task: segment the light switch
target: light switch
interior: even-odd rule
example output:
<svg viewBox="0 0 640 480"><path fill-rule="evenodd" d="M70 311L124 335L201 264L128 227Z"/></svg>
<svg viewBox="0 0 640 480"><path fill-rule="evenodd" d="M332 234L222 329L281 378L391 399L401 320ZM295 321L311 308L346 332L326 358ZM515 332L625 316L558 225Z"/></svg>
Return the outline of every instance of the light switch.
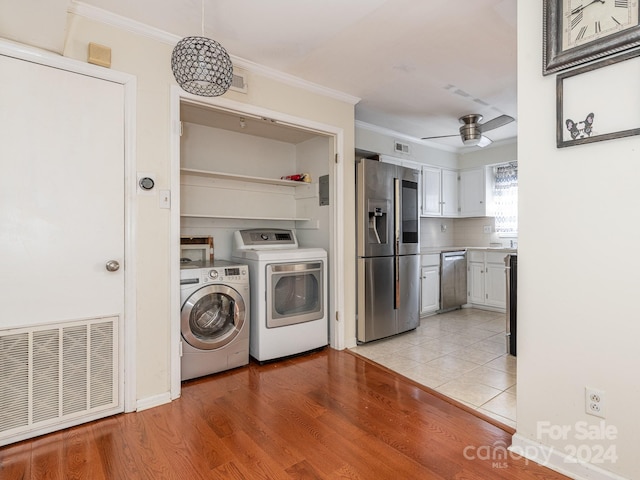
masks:
<svg viewBox="0 0 640 480"><path fill-rule="evenodd" d="M160 208L169 209L170 209L171 205L171 197L170 190L159 190L159 204Z"/></svg>

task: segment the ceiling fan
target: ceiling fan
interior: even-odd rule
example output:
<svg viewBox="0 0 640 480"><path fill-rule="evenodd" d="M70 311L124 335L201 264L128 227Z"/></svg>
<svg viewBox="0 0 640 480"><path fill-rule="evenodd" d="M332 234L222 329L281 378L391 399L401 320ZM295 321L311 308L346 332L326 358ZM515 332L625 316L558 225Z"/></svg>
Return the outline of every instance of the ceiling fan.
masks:
<svg viewBox="0 0 640 480"><path fill-rule="evenodd" d="M514 118L508 115L501 115L484 123L479 123L484 116L477 114L468 114L459 118L459 121L462 125L459 130L459 134L465 146L475 146L484 147L491 144L492 140L482 134L483 133L500 127L513 122ZM444 136L435 136L421 138L424 140L441 138L454 137L458 135L446 135Z"/></svg>

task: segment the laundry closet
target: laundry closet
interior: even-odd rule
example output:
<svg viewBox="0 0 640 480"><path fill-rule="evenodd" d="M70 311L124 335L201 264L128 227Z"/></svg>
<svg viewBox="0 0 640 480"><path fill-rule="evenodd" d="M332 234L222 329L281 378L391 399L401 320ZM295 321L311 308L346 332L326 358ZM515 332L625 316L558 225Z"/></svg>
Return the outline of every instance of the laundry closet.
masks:
<svg viewBox="0 0 640 480"><path fill-rule="evenodd" d="M232 250L232 239L235 231L250 228L282 228L295 230L300 247L319 247L330 251L331 211L328 192L333 188L330 169L334 156L334 142L332 137L293 126L281 124L271 119L250 116L182 101L180 114L182 126L180 145L180 232L183 237L213 237L213 255L217 259L230 259ZM309 174L310 182L284 180L280 178L303 173Z"/></svg>
<svg viewBox="0 0 640 480"><path fill-rule="evenodd" d="M329 342L328 305L328 256L332 218L330 206L330 169L334 142L334 137L287 125L282 125L273 119L226 111L184 101L181 105L180 172L180 283L181 379L186 380L246 365L250 356L259 362L271 361L325 347Z"/></svg>

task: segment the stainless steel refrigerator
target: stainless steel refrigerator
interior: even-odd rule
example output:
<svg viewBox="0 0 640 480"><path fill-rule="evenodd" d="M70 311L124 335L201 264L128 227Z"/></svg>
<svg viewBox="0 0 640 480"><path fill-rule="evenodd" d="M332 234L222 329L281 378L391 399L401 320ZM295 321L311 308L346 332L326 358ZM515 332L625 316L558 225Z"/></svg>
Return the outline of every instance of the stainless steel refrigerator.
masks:
<svg viewBox="0 0 640 480"><path fill-rule="evenodd" d="M418 203L419 195L420 171L368 159L357 159L356 163L357 225L357 342L367 342L390 336L416 328L419 324L420 278L419 209Z"/></svg>

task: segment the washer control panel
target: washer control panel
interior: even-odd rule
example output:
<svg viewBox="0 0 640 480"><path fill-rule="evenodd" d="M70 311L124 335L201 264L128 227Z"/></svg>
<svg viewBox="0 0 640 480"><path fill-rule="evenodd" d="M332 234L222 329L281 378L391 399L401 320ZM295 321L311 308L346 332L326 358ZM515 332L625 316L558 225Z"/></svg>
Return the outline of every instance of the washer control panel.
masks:
<svg viewBox="0 0 640 480"><path fill-rule="evenodd" d="M235 267L223 267L207 269L202 271L202 283L215 282L219 282L230 281L235 282L243 280L246 280L248 273L248 268L245 266L239 266Z"/></svg>

